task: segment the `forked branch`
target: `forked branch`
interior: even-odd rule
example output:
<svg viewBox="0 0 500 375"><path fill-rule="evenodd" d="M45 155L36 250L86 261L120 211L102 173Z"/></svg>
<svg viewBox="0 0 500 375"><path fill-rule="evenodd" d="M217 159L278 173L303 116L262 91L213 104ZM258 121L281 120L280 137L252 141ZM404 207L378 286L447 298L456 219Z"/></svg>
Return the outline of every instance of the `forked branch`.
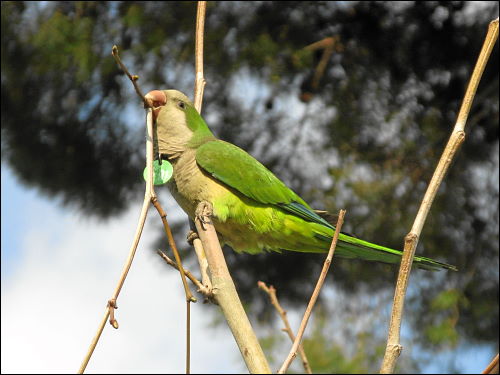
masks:
<svg viewBox="0 0 500 375"><path fill-rule="evenodd" d="M258 280L258 287L268 294L271 303L275 308L280 316L285 326L282 330L286 332L293 344L296 337L293 332L290 325L287 317L287 313L281 306L278 300L276 293L276 289L272 285L268 287L264 282ZM305 352L301 343L298 348L299 355L301 356L303 366L306 373L313 374L310 366Z"/></svg>

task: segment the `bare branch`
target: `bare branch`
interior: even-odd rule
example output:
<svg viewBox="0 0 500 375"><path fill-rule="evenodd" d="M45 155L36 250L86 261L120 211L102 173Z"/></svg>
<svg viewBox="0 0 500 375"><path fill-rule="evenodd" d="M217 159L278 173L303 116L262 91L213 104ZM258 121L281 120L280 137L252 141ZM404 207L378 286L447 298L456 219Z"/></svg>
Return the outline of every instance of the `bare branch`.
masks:
<svg viewBox="0 0 500 375"><path fill-rule="evenodd" d="M157 197L152 197L151 201L156 209L161 218L168 240L169 244L172 249L175 258L177 263L182 267L181 259L176 246L170 227L166 218L166 214L158 201ZM196 298L192 294L187 283L185 273L180 271L179 269L185 291L186 296L186 300L192 302L196 302Z"/></svg>
<svg viewBox="0 0 500 375"><path fill-rule="evenodd" d="M119 326L114 316L114 311L117 307L117 300L133 261L146 219L148 210L152 201L155 205L163 221L166 233L178 264L182 269L182 264L175 245L171 231L166 220L166 214L157 200L153 183L153 127L152 104L145 98L137 84L138 75L131 75L120 59L117 46L113 46L112 50L112 54L116 61L132 82L137 93L141 98L147 111L146 122L147 135L146 138L146 164L148 172L146 182L145 194L139 220L128 256L118 283L112 298L108 301L103 320L104 322L109 318L110 323L116 330ZM79 369L78 373L83 373L90 359L104 328L104 324L100 323L97 332ZM184 273L180 272L186 294L187 301L196 301L188 287L186 282Z"/></svg>
<svg viewBox="0 0 500 375"><path fill-rule="evenodd" d="M110 323L116 330L118 327L118 323L114 318L114 310L116 307L116 302L120 292L130 268L135 255L142 232L150 203L151 195L153 191L152 164L153 153L152 134L152 110L148 108L147 115L147 126L146 153L148 170L149 170L148 180L146 184L145 194L139 220L127 260L112 298L108 302L103 320L104 323L110 316ZM104 324L101 323L85 357L79 369L78 373L83 373L90 359L104 328Z"/></svg>
<svg viewBox="0 0 500 375"><path fill-rule="evenodd" d="M187 278L197 287L199 292L206 296L208 298L214 297L213 296L212 292L201 283L190 271L183 268L183 271ZM178 270L179 270L179 267L176 262L169 258L163 251L157 249L157 253L164 259L166 263Z"/></svg>
<svg viewBox="0 0 500 375"><path fill-rule="evenodd" d="M300 343L313 308L316 302L325 279L331 263L343 222L346 210L340 210L331 245L320 275L304 315L296 337L288 356L279 370L278 373L282 374L286 372L293 360L296 356L298 347Z"/></svg>
<svg viewBox="0 0 500 375"><path fill-rule="evenodd" d="M195 231L191 230L188 235L188 243L194 247L197 257L200 269L202 281L203 286L208 290L212 291L212 284L210 278L208 274L208 262L200 239L198 235ZM194 226L193 229L197 229Z"/></svg>
<svg viewBox="0 0 500 375"><path fill-rule="evenodd" d="M204 87L206 82L204 78L203 71L203 54L204 32L204 28L206 5L206 1L198 1L197 11L196 30L195 55L195 67L196 75L195 79L194 98L194 105L197 111L201 114L201 110L203 97Z"/></svg>
<svg viewBox="0 0 500 375"><path fill-rule="evenodd" d="M291 328L287 318L287 313L281 306L277 298L276 294L276 290L272 284L269 288L263 281L258 281L258 287L268 294L271 304L275 307L279 314L285 326L284 330L288 335L293 344L295 340L295 336ZM310 366L305 352L302 345L303 344L299 344L298 349L299 354L302 359L302 363L305 370L307 374L313 374Z"/></svg>
<svg viewBox="0 0 500 375"><path fill-rule="evenodd" d="M499 354L497 354L490 363L485 369L482 373L483 374L498 374L499 372Z"/></svg>
<svg viewBox="0 0 500 375"><path fill-rule="evenodd" d="M191 338L190 331L191 333L190 326L191 317L190 311L191 301L187 299L186 304L186 374L190 374L190 336Z"/></svg>
<svg viewBox="0 0 500 375"><path fill-rule="evenodd" d="M106 323L110 314L110 309L108 308L107 307L103 318L92 341L81 365L78 371L78 374L82 374L84 372L87 365L93 353L102 333L104 329Z"/></svg>
<svg viewBox="0 0 500 375"><path fill-rule="evenodd" d="M400 332L405 295L415 251L422 229L435 196L454 156L465 138L464 128L477 87L487 62L498 36L498 18L491 22L482 49L468 85L456 123L447 145L435 170L419 209L411 230L406 236L404 248L396 286L385 354L380 373L393 373L398 358L402 350L400 342Z"/></svg>
<svg viewBox="0 0 500 375"><path fill-rule="evenodd" d="M333 37L328 37L316 42L309 45L304 48L306 50L313 51L319 49L324 49L323 53L319 62L315 70L311 86L313 89L317 89L319 85L319 82L324 73L328 61L331 56L335 50L335 46L338 42L339 36Z"/></svg>
<svg viewBox="0 0 500 375"><path fill-rule="evenodd" d="M112 50L112 54L118 64L122 70L128 77L131 81L134 87L136 92L143 102L144 103L144 107L147 108L152 107L152 106L142 93L136 81L140 78L139 77L138 75L131 75L125 65L123 64L119 55L118 49L116 45L113 45Z"/></svg>

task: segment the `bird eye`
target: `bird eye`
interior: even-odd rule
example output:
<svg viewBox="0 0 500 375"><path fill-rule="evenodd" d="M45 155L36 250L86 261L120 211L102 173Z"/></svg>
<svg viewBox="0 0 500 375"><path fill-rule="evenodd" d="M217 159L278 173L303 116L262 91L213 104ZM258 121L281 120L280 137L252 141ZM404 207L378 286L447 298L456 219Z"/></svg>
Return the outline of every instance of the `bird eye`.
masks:
<svg viewBox="0 0 500 375"><path fill-rule="evenodd" d="M178 105L181 109L185 109L185 103L181 101L180 102L179 100Z"/></svg>

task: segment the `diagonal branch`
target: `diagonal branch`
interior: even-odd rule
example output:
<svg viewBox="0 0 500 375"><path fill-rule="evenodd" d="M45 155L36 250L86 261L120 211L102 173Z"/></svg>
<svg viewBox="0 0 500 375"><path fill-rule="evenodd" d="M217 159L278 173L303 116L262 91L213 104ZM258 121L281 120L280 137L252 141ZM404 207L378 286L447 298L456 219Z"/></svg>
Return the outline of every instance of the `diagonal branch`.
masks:
<svg viewBox="0 0 500 375"><path fill-rule="evenodd" d="M198 291L208 298L212 298L214 296L213 295L210 289L206 288L190 271L184 268L183 271L186 276L198 289ZM157 249L157 253L164 259L166 263L178 270L179 270L179 267L176 262L169 258L163 251Z"/></svg>
<svg viewBox="0 0 500 375"><path fill-rule="evenodd" d="M117 286L112 298L108 301L105 314L92 341L79 369L78 373L84 372L93 353L105 326L105 322L109 319L110 324L116 329L120 326L114 317L114 311L117 307L117 299L120 293L133 261L146 219L149 207L152 202L156 202L155 206L160 214L171 246L181 270L182 266L170 229L166 220L166 214L161 208L155 194L153 183L153 127L152 104L142 93L137 83L138 75L131 75L119 57L118 48L114 45L112 49L112 54L116 61L134 85L136 92L141 98L147 111L146 122L147 135L146 138L146 166L148 171L147 175L145 193L141 213L129 253ZM189 302L196 301L187 285L184 272L180 272L184 287L189 308Z"/></svg>
<svg viewBox="0 0 500 375"><path fill-rule="evenodd" d="M320 80L323 75L327 65L329 59L335 50L335 46L338 41L339 37L337 36L335 37L328 37L316 42L309 45L304 48L306 50L313 51L318 49L322 49L324 50L320 60L315 70L311 86L314 90L318 88Z"/></svg>
<svg viewBox="0 0 500 375"><path fill-rule="evenodd" d="M230 274L213 224L211 220L212 212L212 207L210 203L202 201L198 205L196 209L195 224L206 254L212 278L214 298L220 307L250 373L272 373L256 336L239 298L233 281Z"/></svg>
<svg viewBox="0 0 500 375"><path fill-rule="evenodd" d="M134 237L127 260L112 298L108 301L105 314L99 326L96 334L91 343L87 353L79 369L78 373L83 373L93 353L104 328L106 320L110 317L110 323L116 330L118 327L118 323L114 318L114 311L117 307L116 302L127 275L135 255L145 222L150 202L152 190L152 142L152 110L148 109L147 117L148 119L148 124L151 123L151 126L148 126L147 148L147 163L150 172L148 176L148 180L146 184L145 194L140 216Z"/></svg>
<svg viewBox="0 0 500 375"><path fill-rule="evenodd" d="M168 240L169 244L172 249L175 258L177 263L182 267L181 259L174 240L170 227L166 218L167 215L161 206L156 196L151 198L151 202L157 210L161 218ZM178 268L181 275L181 277L185 291L186 297L187 302L196 302L196 298L192 294L187 284L185 273Z"/></svg>
<svg viewBox="0 0 500 375"><path fill-rule="evenodd" d="M499 372L499 354L497 354L490 363L483 371L482 374L498 374Z"/></svg>
<svg viewBox="0 0 500 375"><path fill-rule="evenodd" d="M292 330L287 317L287 313L281 306L277 298L276 294L276 290L272 284L269 288L264 282L260 281L258 283L258 287L268 294L271 304L275 307L279 314L285 326L282 330L286 332L293 343L296 338ZM305 352L303 348L302 344L299 344L298 351L302 359L302 363L305 370L307 374L313 374L310 366Z"/></svg>
<svg viewBox="0 0 500 375"><path fill-rule="evenodd" d="M457 119L454 129L433 175L423 199L411 230L405 237L405 244L396 286L386 349L380 373L393 373L398 358L402 350L400 342L400 332L404 302L407 287L412 264L419 237L433 201L448 169L455 155L465 138L464 127L481 77L494 45L498 37L498 18L490 23L486 37L466 91Z"/></svg>
<svg viewBox="0 0 500 375"><path fill-rule="evenodd" d="M112 54L118 64L123 71L128 77L131 81L137 94L142 100L144 104L145 108L151 107L151 105L142 93L137 83L138 78L140 77L137 75L131 75L119 56L118 49L116 45L113 45L112 50Z"/></svg>
<svg viewBox="0 0 500 375"><path fill-rule="evenodd" d="M285 373L293 360L296 356L299 345L301 341L310 316L313 308L316 302L330 266L337 243L339 234L344 220L346 210L340 210L331 245L318 280L308 305L305 312L296 337L288 356L277 373L281 374Z"/></svg>

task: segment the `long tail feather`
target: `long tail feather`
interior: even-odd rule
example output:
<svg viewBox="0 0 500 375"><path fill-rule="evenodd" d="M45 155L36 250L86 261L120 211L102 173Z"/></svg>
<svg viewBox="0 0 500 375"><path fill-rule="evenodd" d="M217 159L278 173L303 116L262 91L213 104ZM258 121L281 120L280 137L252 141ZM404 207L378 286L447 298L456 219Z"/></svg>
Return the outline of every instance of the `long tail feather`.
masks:
<svg viewBox="0 0 500 375"><path fill-rule="evenodd" d="M372 261L376 261L388 263L400 263L403 252L378 245L346 235L340 234L337 252L337 256L352 258L359 258ZM419 268L429 270L435 270L446 269L456 271L458 270L455 266L437 261L426 257L414 256L413 264Z"/></svg>

